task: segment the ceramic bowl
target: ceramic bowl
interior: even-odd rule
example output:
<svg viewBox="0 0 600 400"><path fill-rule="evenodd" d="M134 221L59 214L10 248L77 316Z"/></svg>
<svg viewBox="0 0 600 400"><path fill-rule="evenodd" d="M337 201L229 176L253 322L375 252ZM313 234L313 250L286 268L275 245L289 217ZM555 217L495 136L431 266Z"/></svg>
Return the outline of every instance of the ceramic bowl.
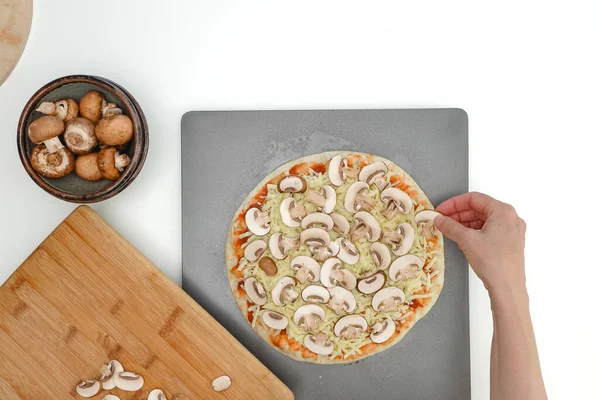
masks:
<svg viewBox="0 0 600 400"><path fill-rule="evenodd" d="M93 203L108 199L118 194L131 184L141 171L147 154L149 143L149 135L147 123L143 112L134 97L126 90L116 83L107 79L95 76L81 75L73 75L59 78L45 85L32 96L23 110L18 124L17 139L19 157L27 173L37 185L55 197L67 201L75 203ZM34 170L30 162L30 156L35 145L28 137L27 130L30 123L44 114L35 111L43 101L53 102L66 98L71 98L79 102L84 94L95 89L103 94L107 102L114 102L133 121L133 136L126 151L131 160L130 165L126 168L118 179L114 181L105 179L94 182L84 180L73 172L65 177L57 179L51 179L43 177Z"/></svg>

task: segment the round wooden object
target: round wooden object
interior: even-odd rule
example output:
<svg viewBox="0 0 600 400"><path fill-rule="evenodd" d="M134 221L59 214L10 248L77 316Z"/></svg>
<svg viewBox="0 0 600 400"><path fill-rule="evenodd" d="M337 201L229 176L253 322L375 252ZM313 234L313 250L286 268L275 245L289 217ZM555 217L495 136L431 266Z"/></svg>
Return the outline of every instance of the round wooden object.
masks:
<svg viewBox="0 0 600 400"><path fill-rule="evenodd" d="M30 30L32 18L32 0L0 0L0 85L6 80L18 62L25 47Z"/></svg>

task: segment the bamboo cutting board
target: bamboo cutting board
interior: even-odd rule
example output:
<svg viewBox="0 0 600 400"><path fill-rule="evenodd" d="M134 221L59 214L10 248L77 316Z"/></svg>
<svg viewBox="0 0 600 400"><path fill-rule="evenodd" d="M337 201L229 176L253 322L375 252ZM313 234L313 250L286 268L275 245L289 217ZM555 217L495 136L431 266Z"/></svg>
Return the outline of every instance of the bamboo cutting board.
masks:
<svg viewBox="0 0 600 400"><path fill-rule="evenodd" d="M110 391L123 399L146 399L151 389L162 388L169 398L180 393L191 399L294 399L291 391L203 309L104 221L90 207L80 206L33 252L0 289L0 399L59 399L78 398L73 389L81 380L99 377L98 368L111 359L118 359L127 370L137 372L145 378L145 386L138 392ZM224 392L213 392L211 381L222 374L232 378L232 386ZM94 398L101 399L109 392L98 393Z"/></svg>

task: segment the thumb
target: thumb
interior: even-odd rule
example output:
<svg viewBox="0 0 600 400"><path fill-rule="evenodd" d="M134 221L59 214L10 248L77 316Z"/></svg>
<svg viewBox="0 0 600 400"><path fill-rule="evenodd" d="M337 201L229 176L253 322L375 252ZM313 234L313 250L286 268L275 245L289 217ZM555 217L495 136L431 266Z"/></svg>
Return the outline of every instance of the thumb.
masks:
<svg viewBox="0 0 600 400"><path fill-rule="evenodd" d="M434 224L440 231L445 236L451 239L457 243L457 244L461 245L465 238L469 233L470 229L464 226L460 223L451 218L442 215L438 215L434 220Z"/></svg>

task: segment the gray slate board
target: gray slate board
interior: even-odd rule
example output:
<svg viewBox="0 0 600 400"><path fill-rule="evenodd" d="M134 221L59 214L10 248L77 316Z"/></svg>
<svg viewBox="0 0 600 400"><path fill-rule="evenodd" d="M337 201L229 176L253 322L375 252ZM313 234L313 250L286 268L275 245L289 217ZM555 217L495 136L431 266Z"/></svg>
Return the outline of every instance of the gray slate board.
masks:
<svg viewBox="0 0 600 400"><path fill-rule="evenodd" d="M260 180L283 163L310 154L334 150L349 150L376 154L389 159L405 169L416 180L435 206L446 198L468 191L468 122L466 113L459 109L431 109L423 110L259 111L188 112L182 118L182 180L183 288L288 386L298 399L422 399L465 400L470 398L468 278L467 262L455 244L445 239L446 280L442 293L433 309L396 345L387 351L350 365L324 366L294 361L273 349L254 333L242 316L229 289L224 259L224 245L230 223L241 202Z"/></svg>

